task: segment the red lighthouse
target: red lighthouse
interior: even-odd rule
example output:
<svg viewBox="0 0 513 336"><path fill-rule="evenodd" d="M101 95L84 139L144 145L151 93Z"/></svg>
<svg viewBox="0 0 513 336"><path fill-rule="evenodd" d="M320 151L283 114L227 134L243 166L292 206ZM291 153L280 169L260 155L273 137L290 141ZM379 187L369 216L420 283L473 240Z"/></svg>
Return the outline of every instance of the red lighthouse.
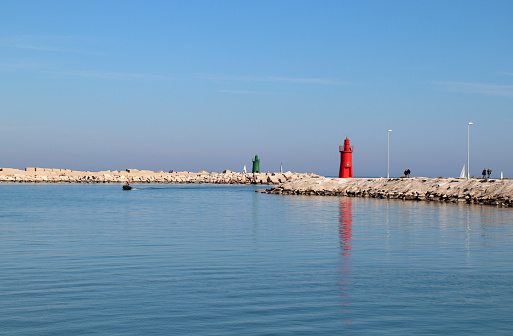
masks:
<svg viewBox="0 0 513 336"><path fill-rule="evenodd" d="M352 157L353 148L350 144L350 141L347 137L344 142L344 146L339 146L339 150L341 154L341 157L339 173L339 178L353 178L353 174Z"/></svg>

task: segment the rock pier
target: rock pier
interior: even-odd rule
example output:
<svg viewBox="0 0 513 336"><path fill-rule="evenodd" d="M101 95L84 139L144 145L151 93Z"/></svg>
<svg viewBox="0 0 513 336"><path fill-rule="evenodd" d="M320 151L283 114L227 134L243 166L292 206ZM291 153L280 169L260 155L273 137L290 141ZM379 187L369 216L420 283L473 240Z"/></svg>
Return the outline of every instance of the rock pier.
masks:
<svg viewBox="0 0 513 336"><path fill-rule="evenodd" d="M246 173L234 172L227 170L221 173L201 171L196 173L192 172L170 172L129 169L122 171L102 171L98 172L80 171L74 171L67 169L31 168L26 168L22 170L10 168L0 168L0 182L31 183L125 183L128 181L131 183L201 183L224 184L255 184L274 185L296 179L312 177L319 177L314 174L294 173L290 172L282 173Z"/></svg>
<svg viewBox="0 0 513 336"><path fill-rule="evenodd" d="M417 201L431 201L493 205L505 207L513 207L513 180L507 179L500 180L490 179L430 178L417 177L413 178L315 178L309 177L285 182L265 190L258 190L258 192L273 194L294 195L348 196L353 197L363 197L397 199Z"/></svg>

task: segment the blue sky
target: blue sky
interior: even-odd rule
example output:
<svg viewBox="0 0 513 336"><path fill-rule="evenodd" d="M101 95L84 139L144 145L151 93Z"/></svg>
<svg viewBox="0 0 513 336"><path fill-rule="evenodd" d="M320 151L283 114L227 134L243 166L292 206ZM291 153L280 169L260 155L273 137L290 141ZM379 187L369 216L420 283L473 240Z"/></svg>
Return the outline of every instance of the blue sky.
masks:
<svg viewBox="0 0 513 336"><path fill-rule="evenodd" d="M282 162L285 170L334 176L338 174L339 147L347 135L355 147L353 162L356 176L387 176L387 129L394 130L390 135L390 175L399 176L408 167L414 176L458 176L467 158L467 122L474 122L470 130L471 174L478 175L484 167L513 178L513 35L513 1L292 1L0 1L0 167L41 167L86 170L122 169L240 171L258 153L262 170L278 171Z"/></svg>

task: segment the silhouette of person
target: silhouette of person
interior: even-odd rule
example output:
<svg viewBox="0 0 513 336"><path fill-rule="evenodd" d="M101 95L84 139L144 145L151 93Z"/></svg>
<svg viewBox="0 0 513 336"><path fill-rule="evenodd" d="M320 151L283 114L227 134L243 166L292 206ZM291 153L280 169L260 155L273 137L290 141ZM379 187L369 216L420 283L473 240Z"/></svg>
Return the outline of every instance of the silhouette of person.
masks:
<svg viewBox="0 0 513 336"><path fill-rule="evenodd" d="M490 178L492 170L489 168L488 167L487 172L488 178Z"/></svg>
<svg viewBox="0 0 513 336"><path fill-rule="evenodd" d="M487 173L486 169L483 169L482 173L482 177L485 178L486 177L486 173Z"/></svg>

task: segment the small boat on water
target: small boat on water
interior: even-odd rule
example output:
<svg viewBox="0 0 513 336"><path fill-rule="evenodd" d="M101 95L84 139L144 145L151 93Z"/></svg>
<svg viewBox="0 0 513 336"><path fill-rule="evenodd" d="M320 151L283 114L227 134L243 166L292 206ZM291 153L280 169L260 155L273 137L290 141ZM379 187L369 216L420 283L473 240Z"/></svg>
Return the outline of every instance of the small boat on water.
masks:
<svg viewBox="0 0 513 336"><path fill-rule="evenodd" d="M130 186L128 182L124 185L123 185L122 189L125 190L132 190L133 188L134 187Z"/></svg>

